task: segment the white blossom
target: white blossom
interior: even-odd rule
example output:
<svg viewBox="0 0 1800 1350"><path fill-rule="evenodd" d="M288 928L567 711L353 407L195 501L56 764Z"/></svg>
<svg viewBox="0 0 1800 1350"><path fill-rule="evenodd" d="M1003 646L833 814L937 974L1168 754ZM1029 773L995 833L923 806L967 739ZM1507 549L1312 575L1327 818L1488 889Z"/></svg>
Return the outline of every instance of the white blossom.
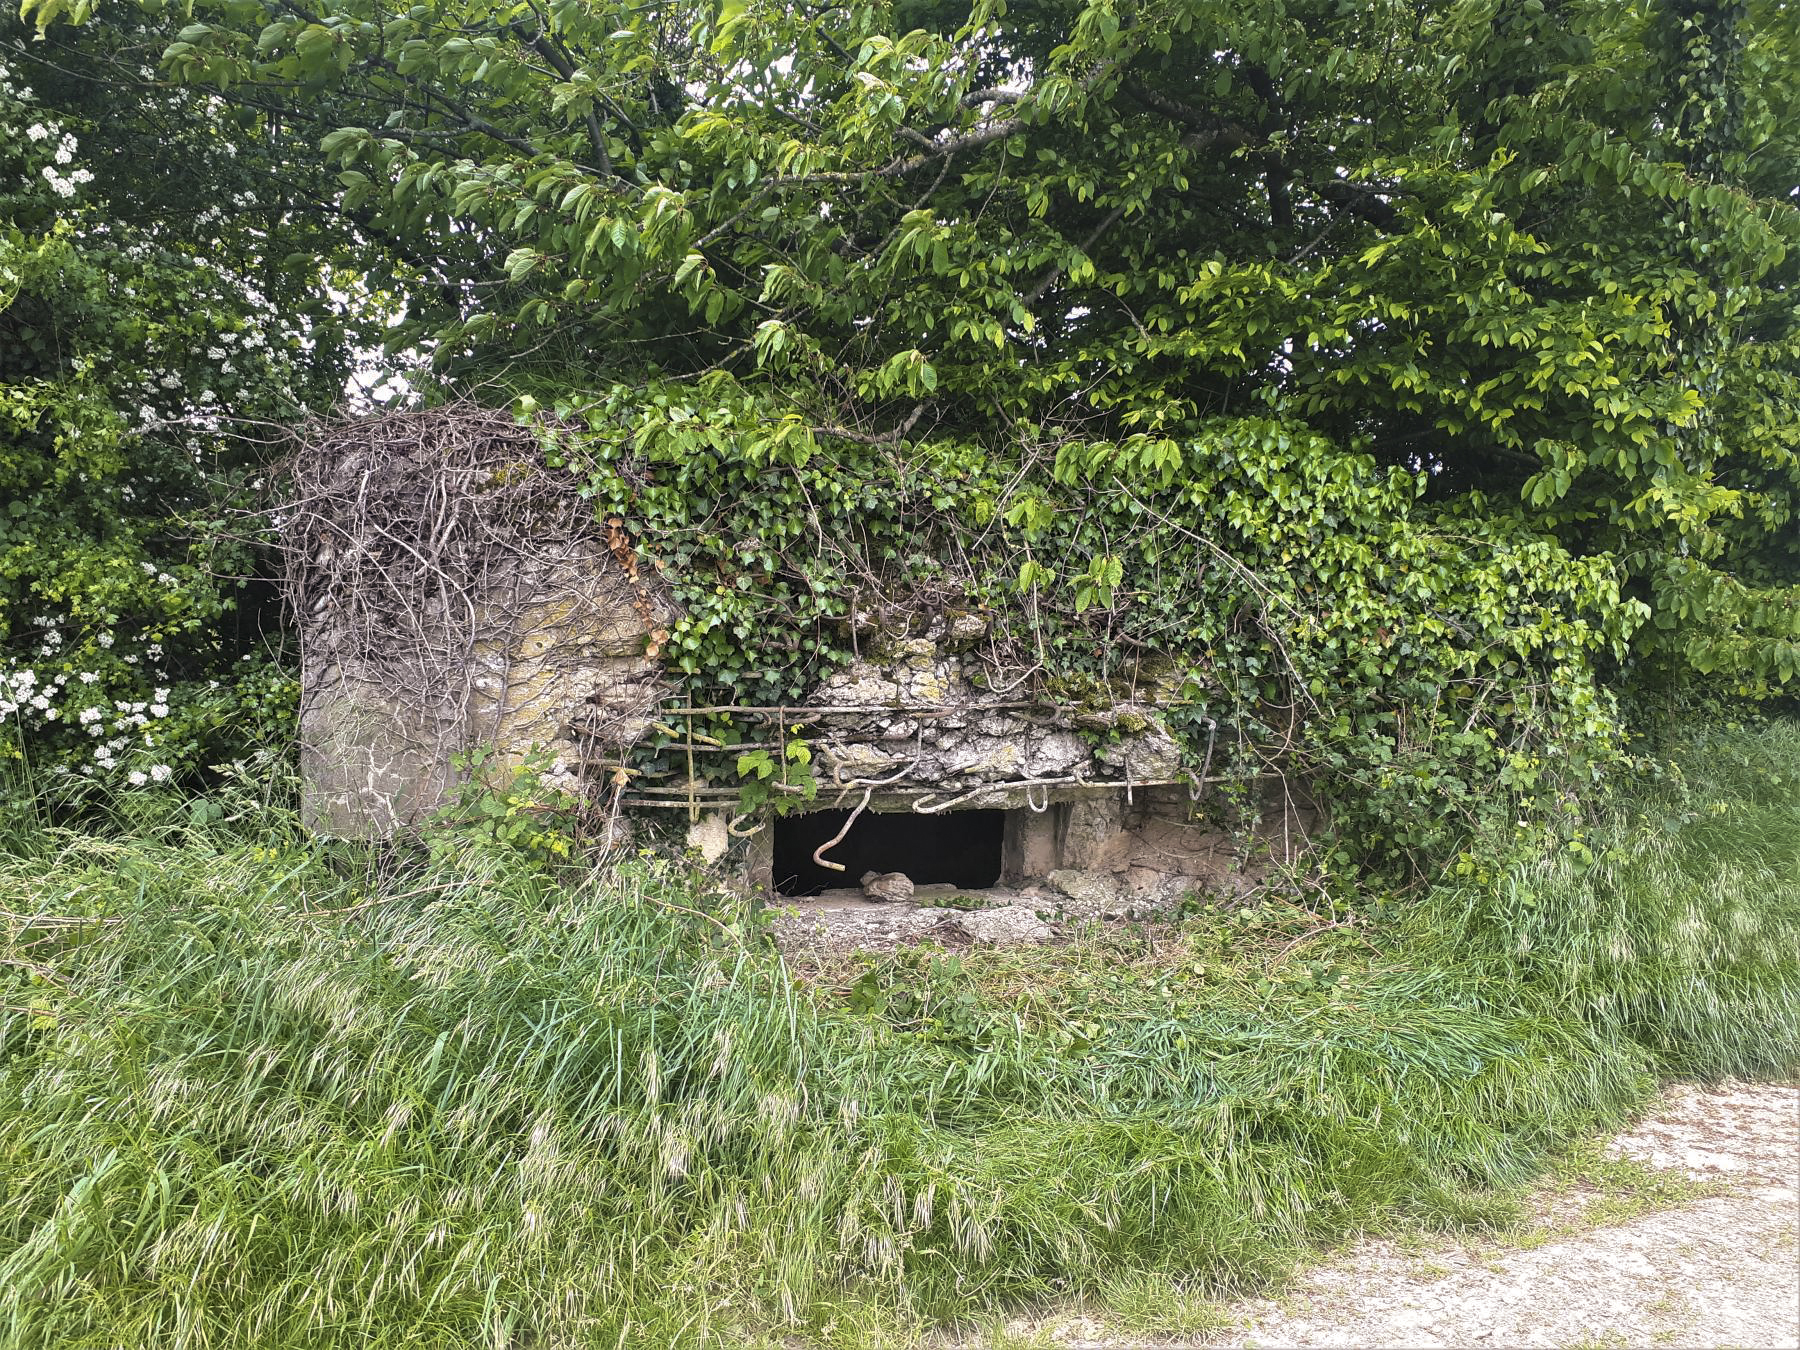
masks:
<svg viewBox="0 0 1800 1350"><path fill-rule="evenodd" d="M41 170L41 176L47 181L54 192L59 196L67 198L74 195L75 187L71 181L61 176L53 165L45 165Z"/></svg>

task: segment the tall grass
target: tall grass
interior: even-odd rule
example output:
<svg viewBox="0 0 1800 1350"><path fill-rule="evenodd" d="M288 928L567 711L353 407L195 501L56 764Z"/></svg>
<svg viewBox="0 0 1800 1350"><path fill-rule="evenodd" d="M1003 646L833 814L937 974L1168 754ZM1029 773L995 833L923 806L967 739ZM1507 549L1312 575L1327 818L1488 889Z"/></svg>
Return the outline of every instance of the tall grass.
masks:
<svg viewBox="0 0 1800 1350"><path fill-rule="evenodd" d="M1522 981L1606 1034L1642 1044L1665 1074L1699 1077L1790 1073L1800 1066L1800 721L1773 719L1746 725L1688 728L1667 748L1663 775L1636 782L1614 801L1579 848L1513 866L1495 883L1483 880L1442 885L1412 917L1412 933L1445 958L1483 961L1497 977Z"/></svg>
<svg viewBox="0 0 1800 1350"><path fill-rule="evenodd" d="M1562 1141L1618 1118L1646 1095L1653 1069L1732 1052L1742 1064L1779 1060L1782 1034L1706 1023L1707 1008L1772 1010L1794 959L1758 954L1793 916L1764 871L1741 891L1760 933L1710 900L1664 905L1674 932L1696 905L1710 937L1677 959L1555 942L1581 928L1577 880L1525 909L1448 893L1419 933L1308 937L1304 979L1288 931L1234 949L1206 924L1159 947L884 962L853 987L796 980L767 947L754 916L724 908L698 918L688 889L654 868L560 885L513 859L473 847L426 863L333 853L276 824L273 829L168 826L120 840L36 831L0 861L0 906L13 915L0 992L0 1341L7 1347L825 1345L906 1343L918 1326L1023 1298L1102 1291L1141 1271L1170 1271L1230 1286L1275 1274L1305 1245L1382 1223L1481 1221L1487 1188L1519 1181ZM1731 799L1779 814L1793 804L1760 776ZM1716 1005L1658 982L1698 970ZM1757 825L1758 869L1782 858ZM1703 964L1722 952L1736 975Z"/></svg>

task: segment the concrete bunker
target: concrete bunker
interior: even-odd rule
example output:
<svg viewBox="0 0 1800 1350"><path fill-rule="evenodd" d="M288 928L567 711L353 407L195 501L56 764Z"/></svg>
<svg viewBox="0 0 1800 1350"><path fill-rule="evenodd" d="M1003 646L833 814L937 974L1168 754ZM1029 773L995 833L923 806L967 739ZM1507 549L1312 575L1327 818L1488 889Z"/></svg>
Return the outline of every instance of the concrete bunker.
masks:
<svg viewBox="0 0 1800 1350"><path fill-rule="evenodd" d="M1195 891L1243 892L1274 862L1294 858L1317 822L1311 803L1279 774L1226 764L1232 732L1181 700L1185 672L1171 659L1143 660L1134 677L1068 706L1047 695L1018 647L977 607L908 603L903 578L879 598L852 602L843 633L859 653L789 706L704 705L661 658L681 618L676 586L639 549L662 551L616 516L598 515L567 476L547 468L541 428L468 407L391 414L312 430L293 460L292 500L283 517L289 600L302 633L302 776L305 819L322 833L369 838L424 826L471 772L493 776L524 767L583 802L608 843L691 854L729 883L776 901L819 904L858 887L864 873L904 873L924 891L977 892L1038 909L1102 916L1156 908ZM781 773L751 785L738 765L759 750ZM782 751L797 738L808 747L804 771L792 774Z"/></svg>
<svg viewBox="0 0 1800 1350"><path fill-rule="evenodd" d="M1297 858L1320 818L1309 802L1289 799L1280 780L1272 780L1226 818L1189 781L1141 787L1090 783L1052 795L997 785L952 810L920 813L914 804L931 799L918 789L874 799L859 812L852 806L746 816L725 808L699 814L685 840L708 861L770 900L811 911L883 896L864 889L865 878L901 872L911 883L917 902L1025 903L1071 915L1112 918L1154 912L1197 892L1232 900L1254 888L1272 865ZM841 872L821 864L821 859L840 863Z"/></svg>

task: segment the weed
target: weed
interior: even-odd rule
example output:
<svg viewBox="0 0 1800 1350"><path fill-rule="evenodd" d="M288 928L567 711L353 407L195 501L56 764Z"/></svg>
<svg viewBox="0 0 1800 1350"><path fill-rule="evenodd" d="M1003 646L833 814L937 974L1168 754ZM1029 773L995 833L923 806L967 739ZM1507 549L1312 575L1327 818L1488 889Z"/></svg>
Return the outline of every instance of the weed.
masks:
<svg viewBox="0 0 1800 1350"><path fill-rule="evenodd" d="M1529 1191L1517 1187L1508 1198L1518 1201L1516 1219L1470 1249L1479 1261L1507 1250L1529 1250L1595 1229L1616 1226L1651 1213L1684 1206L1728 1190L1724 1183L1702 1179L1677 1169L1658 1168L1637 1159L1608 1154L1599 1140L1584 1138L1561 1150Z"/></svg>
<svg viewBox="0 0 1800 1350"><path fill-rule="evenodd" d="M1585 1335L1573 1342L1568 1343L1560 1350L1627 1350L1631 1343L1622 1333L1612 1330L1606 1330L1590 1335Z"/></svg>
<svg viewBox="0 0 1800 1350"><path fill-rule="evenodd" d="M1553 1184L1576 1185L1591 1196L1581 1215L1581 1228L1610 1227L1653 1212L1687 1205L1704 1198L1724 1193L1728 1188L1723 1182L1706 1180L1679 1169L1658 1168L1635 1158L1607 1155L1591 1142L1563 1159L1553 1173Z"/></svg>
<svg viewBox="0 0 1800 1350"><path fill-rule="evenodd" d="M921 908L940 908L966 911L983 909L989 906L990 902L988 898L978 894L956 893L941 893L930 891L921 891L915 895L915 904Z"/></svg>

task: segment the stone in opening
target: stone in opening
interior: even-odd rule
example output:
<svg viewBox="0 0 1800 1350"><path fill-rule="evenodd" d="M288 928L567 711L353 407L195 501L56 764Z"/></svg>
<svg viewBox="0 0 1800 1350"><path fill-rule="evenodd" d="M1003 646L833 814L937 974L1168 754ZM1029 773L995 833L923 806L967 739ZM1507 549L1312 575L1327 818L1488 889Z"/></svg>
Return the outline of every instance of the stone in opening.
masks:
<svg viewBox="0 0 1800 1350"><path fill-rule="evenodd" d="M903 872L917 885L943 884L970 890L995 887L1001 876L1006 812L1001 810L969 810L930 815L908 812L865 812L825 857L845 865L842 873L818 866L812 856L819 845L835 836L850 813L846 810L832 810L777 818L774 824L773 888L781 896L795 897L815 896L828 889L858 888L865 872Z"/></svg>

